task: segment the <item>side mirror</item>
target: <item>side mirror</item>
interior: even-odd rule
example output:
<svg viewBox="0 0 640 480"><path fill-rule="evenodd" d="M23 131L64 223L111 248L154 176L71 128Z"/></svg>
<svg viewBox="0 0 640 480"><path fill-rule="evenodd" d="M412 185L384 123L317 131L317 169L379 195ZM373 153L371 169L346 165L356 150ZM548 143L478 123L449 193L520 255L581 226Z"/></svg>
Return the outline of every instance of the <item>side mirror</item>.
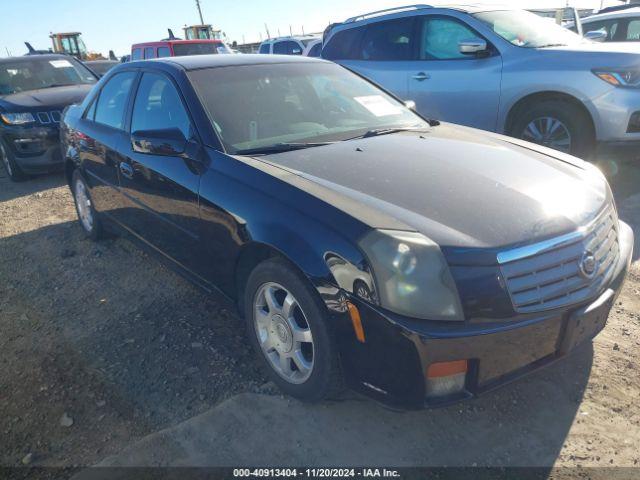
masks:
<svg viewBox="0 0 640 480"><path fill-rule="evenodd" d="M607 40L608 36L607 32L604 30L598 30L596 31L590 31L585 34L584 37L589 40L596 42L604 42Z"/></svg>
<svg viewBox="0 0 640 480"><path fill-rule="evenodd" d="M472 38L463 40L458 43L460 53L467 55L472 55L481 53L486 52L488 47L486 41L482 39L478 38Z"/></svg>
<svg viewBox="0 0 640 480"><path fill-rule="evenodd" d="M416 105L415 101L411 100L408 100L404 102L405 107L413 111L417 110L416 109Z"/></svg>
<svg viewBox="0 0 640 480"><path fill-rule="evenodd" d="M140 131L132 132L131 141L133 150L139 153L166 156L182 156L185 152L187 144L187 140L181 130L177 128Z"/></svg>

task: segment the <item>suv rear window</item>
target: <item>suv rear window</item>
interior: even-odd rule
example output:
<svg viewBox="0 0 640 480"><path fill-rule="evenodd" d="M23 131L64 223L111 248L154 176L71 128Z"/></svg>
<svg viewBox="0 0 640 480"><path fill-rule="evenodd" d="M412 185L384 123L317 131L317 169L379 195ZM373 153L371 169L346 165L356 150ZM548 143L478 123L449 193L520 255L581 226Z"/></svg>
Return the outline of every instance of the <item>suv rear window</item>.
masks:
<svg viewBox="0 0 640 480"><path fill-rule="evenodd" d="M368 26L363 38L360 58L366 60L409 60L412 56L414 41L413 29L414 21L413 17L374 23Z"/></svg>

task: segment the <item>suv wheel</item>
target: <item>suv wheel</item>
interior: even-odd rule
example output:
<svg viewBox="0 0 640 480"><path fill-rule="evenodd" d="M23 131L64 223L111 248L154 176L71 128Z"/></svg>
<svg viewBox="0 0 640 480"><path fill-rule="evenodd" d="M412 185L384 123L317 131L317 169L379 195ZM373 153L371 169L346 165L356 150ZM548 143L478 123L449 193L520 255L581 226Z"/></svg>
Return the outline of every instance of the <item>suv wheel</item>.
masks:
<svg viewBox="0 0 640 480"><path fill-rule="evenodd" d="M518 114L513 123L512 132L513 136L557 150L584 158L588 158L593 153L595 145L595 137L590 120L579 107L566 101L548 100L529 105Z"/></svg>
<svg viewBox="0 0 640 480"><path fill-rule="evenodd" d="M329 328L326 310L306 279L281 259L270 259L259 264L250 275L245 291L245 312L247 332L254 348L267 370L269 376L285 393L305 401L319 401L334 393L339 387L341 381L335 344Z"/></svg>
<svg viewBox="0 0 640 480"><path fill-rule="evenodd" d="M8 149L4 145L1 139L0 142L0 162L3 166L8 176L12 181L16 182L25 180L27 177L22 171L15 161Z"/></svg>
<svg viewBox="0 0 640 480"><path fill-rule="evenodd" d="M99 240L102 235L102 228L99 217L93 206L88 187L84 179L78 170L75 170L72 177L72 191L77 212L80 224L87 237L93 240Z"/></svg>

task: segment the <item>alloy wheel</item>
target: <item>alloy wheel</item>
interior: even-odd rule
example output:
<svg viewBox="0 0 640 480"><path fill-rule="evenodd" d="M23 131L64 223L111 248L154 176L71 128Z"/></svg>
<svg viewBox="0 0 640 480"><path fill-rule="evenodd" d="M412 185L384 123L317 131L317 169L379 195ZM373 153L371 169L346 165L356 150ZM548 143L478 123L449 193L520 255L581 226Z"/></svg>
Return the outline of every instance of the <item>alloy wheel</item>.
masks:
<svg viewBox="0 0 640 480"><path fill-rule="evenodd" d="M254 297L254 326L258 341L263 352L273 370L281 377L290 383L297 384L304 383L311 375L314 364L314 346L312 333L305 315L293 294L279 284L271 282L262 285Z"/></svg>
<svg viewBox="0 0 640 480"><path fill-rule="evenodd" d="M521 137L522 139L567 153L571 152L572 141L572 137L568 128L563 122L556 118L547 116L537 118L531 121L525 128Z"/></svg>
<svg viewBox="0 0 640 480"><path fill-rule="evenodd" d="M80 180L76 180L74 191L75 193L75 200L80 221L87 232L91 232L93 228L93 216L90 199L87 193L85 184Z"/></svg>

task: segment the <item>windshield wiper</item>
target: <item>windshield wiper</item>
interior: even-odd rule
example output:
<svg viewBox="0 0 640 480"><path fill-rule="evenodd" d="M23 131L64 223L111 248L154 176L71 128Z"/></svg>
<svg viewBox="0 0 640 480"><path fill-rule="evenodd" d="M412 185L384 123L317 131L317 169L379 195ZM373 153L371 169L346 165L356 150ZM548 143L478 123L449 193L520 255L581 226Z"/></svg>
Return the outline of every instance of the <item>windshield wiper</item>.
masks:
<svg viewBox="0 0 640 480"><path fill-rule="evenodd" d="M369 130L363 134L355 137L348 138L347 140L353 140L373 137L378 136L385 135L402 132L414 132L429 131L422 127L393 127L391 128L385 128L373 129ZM433 125L434 126L439 125L439 121Z"/></svg>
<svg viewBox="0 0 640 480"><path fill-rule="evenodd" d="M267 146L239 150L234 153L238 155L256 155L263 154L280 153L290 151L322 146L331 144L336 142L309 142L307 143L279 143Z"/></svg>

